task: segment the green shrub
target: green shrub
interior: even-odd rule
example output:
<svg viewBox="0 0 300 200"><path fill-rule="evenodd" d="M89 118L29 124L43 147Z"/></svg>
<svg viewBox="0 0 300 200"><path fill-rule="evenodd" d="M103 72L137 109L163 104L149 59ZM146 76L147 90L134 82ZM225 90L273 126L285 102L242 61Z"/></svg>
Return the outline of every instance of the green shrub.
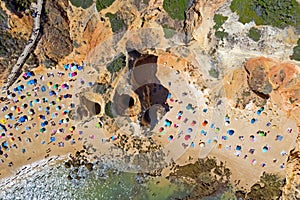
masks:
<svg viewBox="0 0 300 200"><path fill-rule="evenodd" d="M106 103L105 108L105 114L111 118L115 118L114 117L112 113L112 102L110 101Z"/></svg>
<svg viewBox="0 0 300 200"><path fill-rule="evenodd" d="M96 7L98 12L101 11L101 10L106 8L112 5L115 0L96 0Z"/></svg>
<svg viewBox="0 0 300 200"><path fill-rule="evenodd" d="M70 0L70 2L71 2L73 6L80 7L84 9L88 8L93 4L93 0Z"/></svg>
<svg viewBox="0 0 300 200"><path fill-rule="evenodd" d="M113 74L114 73L119 71L126 66L126 56L123 54L121 54L117 56L113 61L108 64L107 65L106 67L109 72Z"/></svg>
<svg viewBox="0 0 300 200"><path fill-rule="evenodd" d="M215 29L215 35L216 37L222 39L223 41L223 38L228 36L228 33L223 30L221 30L222 25L223 25L228 18L227 16L224 16L220 14L215 14L214 16L214 20L215 24L213 28Z"/></svg>
<svg viewBox="0 0 300 200"><path fill-rule="evenodd" d="M163 3L163 7L164 9L172 19L179 20L184 20L185 18L184 12L188 9L188 0L164 0Z"/></svg>
<svg viewBox="0 0 300 200"><path fill-rule="evenodd" d="M121 31L125 26L124 20L119 17L118 14L107 13L105 16L109 18L112 30L115 33Z"/></svg>
<svg viewBox="0 0 300 200"><path fill-rule="evenodd" d="M300 39L298 39L297 46L294 47L293 52L293 56L292 54L291 59L293 59L299 61L300 61Z"/></svg>
<svg viewBox="0 0 300 200"><path fill-rule="evenodd" d="M261 31L259 29L252 27L249 31L248 35L252 40L256 41L256 42L260 40L261 36Z"/></svg>
<svg viewBox="0 0 300 200"><path fill-rule="evenodd" d="M299 29L300 17L300 4L295 0L246 0L248 1L242 0L233 0L230 6L231 10L239 15L239 21L243 23L248 23L253 20L258 25L270 25L275 27L282 28L289 26L289 25L294 26Z"/></svg>
<svg viewBox="0 0 300 200"><path fill-rule="evenodd" d="M220 27L221 29L221 27L225 22L228 18L227 16L224 16L220 14L215 14L213 19L215 23L215 24L213 28L214 28L217 32Z"/></svg>

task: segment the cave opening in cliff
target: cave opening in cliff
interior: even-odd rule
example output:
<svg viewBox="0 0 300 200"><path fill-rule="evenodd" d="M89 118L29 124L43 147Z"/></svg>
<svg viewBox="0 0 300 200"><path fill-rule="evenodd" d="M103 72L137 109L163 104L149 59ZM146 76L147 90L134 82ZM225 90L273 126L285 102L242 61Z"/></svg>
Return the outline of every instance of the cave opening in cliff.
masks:
<svg viewBox="0 0 300 200"><path fill-rule="evenodd" d="M119 102L121 103L121 107L125 108L123 109L131 108L133 107L135 102L134 101L133 97L132 97L127 94L123 94L120 96L120 100Z"/></svg>
<svg viewBox="0 0 300 200"><path fill-rule="evenodd" d="M95 109L95 113L94 114L96 115L100 114L101 108L100 104L98 103L94 103Z"/></svg>

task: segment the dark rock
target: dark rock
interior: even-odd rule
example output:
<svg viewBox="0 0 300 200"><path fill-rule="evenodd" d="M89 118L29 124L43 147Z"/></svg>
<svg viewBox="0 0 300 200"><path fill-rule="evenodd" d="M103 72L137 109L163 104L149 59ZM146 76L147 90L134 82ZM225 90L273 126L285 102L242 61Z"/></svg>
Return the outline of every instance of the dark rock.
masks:
<svg viewBox="0 0 300 200"><path fill-rule="evenodd" d="M73 43L70 37L69 20L67 14L67 9L69 5L68 0L63 0L61 1L46 1L44 7L45 9L42 16L42 32L43 34L39 43L38 44L37 48L41 50L41 53L39 54L39 58L45 65L49 67L56 64L59 60L70 54L73 50Z"/></svg>
<svg viewBox="0 0 300 200"><path fill-rule="evenodd" d="M263 66L261 66L256 68L250 72L247 73L249 73L248 80L248 84L251 90L261 97L267 99L265 98L269 98L269 95L272 91L272 86L269 81L267 75Z"/></svg>
<svg viewBox="0 0 300 200"><path fill-rule="evenodd" d="M66 168L70 168L71 166L71 164L68 160L66 163L65 161L65 166Z"/></svg>
<svg viewBox="0 0 300 200"><path fill-rule="evenodd" d="M92 171L93 169L93 164L91 163L86 163L85 166L89 171Z"/></svg>
<svg viewBox="0 0 300 200"><path fill-rule="evenodd" d="M67 177L68 180L72 180L72 178L69 174Z"/></svg>

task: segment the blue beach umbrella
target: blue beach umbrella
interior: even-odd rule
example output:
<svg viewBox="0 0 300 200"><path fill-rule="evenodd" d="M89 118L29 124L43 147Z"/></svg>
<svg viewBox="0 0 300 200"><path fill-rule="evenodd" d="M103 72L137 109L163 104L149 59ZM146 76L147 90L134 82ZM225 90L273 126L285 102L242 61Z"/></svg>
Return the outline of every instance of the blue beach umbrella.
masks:
<svg viewBox="0 0 300 200"><path fill-rule="evenodd" d="M234 130L230 129L226 132L230 135L233 135L234 134Z"/></svg>
<svg viewBox="0 0 300 200"><path fill-rule="evenodd" d="M42 86L41 89L42 92L45 92L46 91L46 87L44 86Z"/></svg>
<svg viewBox="0 0 300 200"><path fill-rule="evenodd" d="M4 130L6 133L7 130L5 126L6 125L4 125L0 123L0 130Z"/></svg>

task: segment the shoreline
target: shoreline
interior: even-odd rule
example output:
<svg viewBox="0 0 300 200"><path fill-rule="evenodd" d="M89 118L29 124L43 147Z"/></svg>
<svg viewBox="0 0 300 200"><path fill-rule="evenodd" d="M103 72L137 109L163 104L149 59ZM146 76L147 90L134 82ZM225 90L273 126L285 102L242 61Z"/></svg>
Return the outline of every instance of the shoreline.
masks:
<svg viewBox="0 0 300 200"><path fill-rule="evenodd" d="M0 179L0 187L3 188L10 188L14 185L18 183L16 182L21 180L20 179L31 176L36 172L40 170L47 165L48 166L55 165L56 163L57 162L65 160L68 156L66 155L64 156L54 156L47 159L43 159L26 165L24 165L17 170L16 174Z"/></svg>

